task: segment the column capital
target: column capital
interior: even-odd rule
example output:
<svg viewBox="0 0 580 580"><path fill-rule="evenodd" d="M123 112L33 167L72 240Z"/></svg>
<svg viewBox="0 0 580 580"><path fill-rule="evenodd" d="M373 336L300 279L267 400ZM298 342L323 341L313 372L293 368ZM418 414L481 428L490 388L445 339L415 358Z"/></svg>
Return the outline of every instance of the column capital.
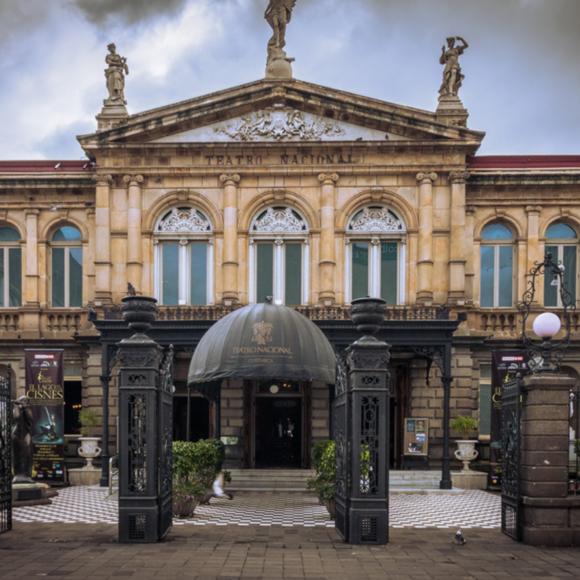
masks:
<svg viewBox="0 0 580 580"><path fill-rule="evenodd" d="M466 205L465 211L467 215L474 215L476 211L476 207L472 205L468 205L467 207Z"/></svg>
<svg viewBox="0 0 580 580"><path fill-rule="evenodd" d="M40 210L36 209L26 209L25 212L25 217L32 216L38 216L40 212Z"/></svg>
<svg viewBox="0 0 580 580"><path fill-rule="evenodd" d="M239 183L242 177L238 174L221 174L219 178L220 182L225 185L235 185Z"/></svg>
<svg viewBox="0 0 580 580"><path fill-rule="evenodd" d="M427 173L423 172L419 172L416 176L417 181L418 181L423 184L424 183L428 183L432 184L433 182L437 180L438 176L437 173L433 172Z"/></svg>
<svg viewBox="0 0 580 580"><path fill-rule="evenodd" d="M339 179L339 175L336 173L322 173L318 175L318 180L324 185L333 185L337 183Z"/></svg>
<svg viewBox="0 0 580 580"><path fill-rule="evenodd" d="M99 186L106 186L104 185L110 186L113 182L113 176L109 174L100 174L96 176L96 185Z"/></svg>
<svg viewBox="0 0 580 580"><path fill-rule="evenodd" d="M530 205L525 207L525 210L527 214L531 214L533 213L537 214L541 213L542 207L540 206L534 206Z"/></svg>
<svg viewBox="0 0 580 580"><path fill-rule="evenodd" d="M142 175L125 175L123 178L123 182L129 186L142 184L144 181L144 176Z"/></svg>
<svg viewBox="0 0 580 580"><path fill-rule="evenodd" d="M470 177L470 173L465 171L454 171L449 173L449 178L450 182L454 184L465 184Z"/></svg>

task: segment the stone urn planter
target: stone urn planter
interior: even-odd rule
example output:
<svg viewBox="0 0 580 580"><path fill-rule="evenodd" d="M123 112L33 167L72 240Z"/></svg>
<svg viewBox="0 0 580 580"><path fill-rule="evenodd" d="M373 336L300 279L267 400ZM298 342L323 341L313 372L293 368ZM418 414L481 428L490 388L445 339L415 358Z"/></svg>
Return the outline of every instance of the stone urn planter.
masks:
<svg viewBox="0 0 580 580"><path fill-rule="evenodd" d="M475 448L476 440L458 440L456 441L458 448L455 452L455 457L459 460L463 462L463 471L470 471L469 463L473 460L477 458L479 454Z"/></svg>
<svg viewBox="0 0 580 580"><path fill-rule="evenodd" d="M102 450L98 445L100 439L99 437L83 436L78 438L81 443L77 453L86 460L86 465L82 468L85 470L91 470L95 469L93 465L93 460L100 455Z"/></svg>

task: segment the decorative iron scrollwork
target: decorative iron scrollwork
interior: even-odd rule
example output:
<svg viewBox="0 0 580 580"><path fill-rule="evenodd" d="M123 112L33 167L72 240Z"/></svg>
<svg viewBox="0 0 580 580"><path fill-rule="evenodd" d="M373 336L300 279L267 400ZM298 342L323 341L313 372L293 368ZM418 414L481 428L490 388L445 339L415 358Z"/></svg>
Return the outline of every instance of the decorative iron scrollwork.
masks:
<svg viewBox="0 0 580 580"><path fill-rule="evenodd" d="M136 394L128 397L128 405L127 414L129 427L128 458L129 473L128 488L131 493L142 494L146 492L147 488L147 455L148 451L147 428L147 408L145 395L141 394Z"/></svg>

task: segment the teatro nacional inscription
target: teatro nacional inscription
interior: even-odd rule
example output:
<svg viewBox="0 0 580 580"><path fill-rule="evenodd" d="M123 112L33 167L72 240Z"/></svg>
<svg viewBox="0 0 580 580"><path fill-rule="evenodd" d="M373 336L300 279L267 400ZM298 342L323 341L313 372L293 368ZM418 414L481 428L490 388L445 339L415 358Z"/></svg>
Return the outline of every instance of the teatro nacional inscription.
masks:
<svg viewBox="0 0 580 580"><path fill-rule="evenodd" d="M314 165L344 165L360 163L360 159L356 157L351 153L341 153L309 154L280 154L276 156L266 156L258 154L246 154L232 155L228 154L218 155L206 155L202 158L208 166L223 167L238 167L242 166L253 167L271 165L297 166Z"/></svg>

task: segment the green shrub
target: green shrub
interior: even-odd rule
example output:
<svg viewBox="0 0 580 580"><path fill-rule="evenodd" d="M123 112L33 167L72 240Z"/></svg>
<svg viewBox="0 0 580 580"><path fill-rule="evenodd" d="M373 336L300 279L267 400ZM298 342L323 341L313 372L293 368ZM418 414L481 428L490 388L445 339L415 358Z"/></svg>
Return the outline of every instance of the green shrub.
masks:
<svg viewBox="0 0 580 580"><path fill-rule="evenodd" d="M173 441L173 488L174 504L182 502L186 499L192 500L196 503L200 501L211 487L222 466L224 456L221 442L214 440L202 440L197 442Z"/></svg>
<svg viewBox="0 0 580 580"><path fill-rule="evenodd" d="M80 409L79 416L80 430L81 436L91 436L95 427L97 427L100 423L99 417L93 409L88 408Z"/></svg>
<svg viewBox="0 0 580 580"><path fill-rule="evenodd" d="M450 426L452 430L458 433L465 438L469 437L470 433L477 431L479 424L478 420L470 416L461 416L461 415L454 418L450 421Z"/></svg>
<svg viewBox="0 0 580 580"><path fill-rule="evenodd" d="M313 447L312 454L312 458L313 466L316 472L316 476L308 481L308 487L316 492L319 498L323 502L328 502L334 499L335 495L336 477L336 446L333 440L319 442Z"/></svg>

